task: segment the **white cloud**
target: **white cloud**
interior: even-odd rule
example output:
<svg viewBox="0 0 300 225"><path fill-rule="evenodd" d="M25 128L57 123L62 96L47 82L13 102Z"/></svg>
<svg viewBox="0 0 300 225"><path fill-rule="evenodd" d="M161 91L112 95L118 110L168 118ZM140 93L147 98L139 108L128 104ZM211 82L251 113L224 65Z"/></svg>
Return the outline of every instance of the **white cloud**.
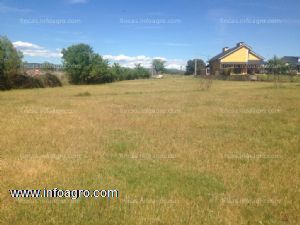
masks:
<svg viewBox="0 0 300 225"><path fill-rule="evenodd" d="M20 51L26 56L36 57L55 58L61 58L62 56L61 51L60 49L52 50L45 49L44 47L28 42L18 41L14 42L13 43L14 47Z"/></svg>
<svg viewBox="0 0 300 225"><path fill-rule="evenodd" d="M140 63L143 67L150 68L151 68L151 63L153 59L160 59L166 61L166 68L171 68L180 69L185 67L186 63L186 61L177 59L169 59L162 57L150 57L142 55L138 56L131 56L121 55L123 54L115 56L111 55L104 55L103 57L113 63L118 63L122 66L132 68L134 68L136 63L137 64Z"/></svg>
<svg viewBox="0 0 300 225"><path fill-rule="evenodd" d="M141 55L141 56L130 57L132 56L121 55L123 54L116 56L109 55L105 55L104 58L110 60L124 62L122 61L127 62L144 61L150 60L152 58Z"/></svg>
<svg viewBox="0 0 300 225"><path fill-rule="evenodd" d="M27 42L19 41L14 42L13 44L15 48L30 49L42 49L42 47L35 44L34 44Z"/></svg>
<svg viewBox="0 0 300 225"><path fill-rule="evenodd" d="M12 7L8 6L3 3L0 2L0 13L25 13L32 12L32 10L31 9L21 8Z"/></svg>

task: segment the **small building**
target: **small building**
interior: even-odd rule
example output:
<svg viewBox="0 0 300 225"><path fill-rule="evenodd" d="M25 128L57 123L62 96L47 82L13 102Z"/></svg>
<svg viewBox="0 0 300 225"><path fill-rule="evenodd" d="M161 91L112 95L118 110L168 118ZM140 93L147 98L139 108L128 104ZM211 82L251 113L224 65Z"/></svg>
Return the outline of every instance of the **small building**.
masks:
<svg viewBox="0 0 300 225"><path fill-rule="evenodd" d="M253 51L251 47L243 42L239 42L234 48L223 47L222 52L209 60L210 73L213 75L224 74L222 75L239 74L252 74L259 73L262 68L264 58Z"/></svg>
<svg viewBox="0 0 300 225"><path fill-rule="evenodd" d="M284 56L281 60L288 66L289 66L291 70L296 72L298 75L300 72L300 57L292 56Z"/></svg>

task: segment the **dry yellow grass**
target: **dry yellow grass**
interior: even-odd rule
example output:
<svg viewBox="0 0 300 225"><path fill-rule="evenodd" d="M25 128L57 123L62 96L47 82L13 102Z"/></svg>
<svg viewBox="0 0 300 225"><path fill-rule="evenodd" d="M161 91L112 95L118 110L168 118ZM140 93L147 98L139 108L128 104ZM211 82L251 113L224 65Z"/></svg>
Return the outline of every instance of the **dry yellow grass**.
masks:
<svg viewBox="0 0 300 225"><path fill-rule="evenodd" d="M0 119L1 212L0 217L3 224L192 224L299 224L299 129L300 95L298 83L286 83L283 88L274 89L270 83L230 82L214 81L212 89L207 91L200 90L200 81L191 77L169 77L162 80L140 80L93 86L66 86L62 88L26 90L16 90L0 93ZM27 200L18 201L10 197L8 189L51 189L56 187L62 189L119 189L120 199L92 199L64 200L55 199Z"/></svg>

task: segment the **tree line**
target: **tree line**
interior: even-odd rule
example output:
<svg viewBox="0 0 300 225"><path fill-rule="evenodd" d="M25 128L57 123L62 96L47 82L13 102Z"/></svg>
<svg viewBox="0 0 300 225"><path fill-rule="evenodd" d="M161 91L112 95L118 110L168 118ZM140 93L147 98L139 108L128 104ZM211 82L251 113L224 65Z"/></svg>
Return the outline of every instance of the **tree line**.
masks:
<svg viewBox="0 0 300 225"><path fill-rule="evenodd" d="M92 84L107 83L116 81L140 79L146 79L151 77L151 74L155 75L163 73L182 74L182 71L176 70L166 69L165 61L158 59L153 59L151 64L152 68L150 69L145 68L140 64L136 64L134 68L126 68L117 63L110 65L108 60L104 59L100 54L94 52L93 48L86 44L77 44L68 47L62 50L62 58L63 64L62 69L66 72L68 79L71 84ZM22 70L23 62L22 63L23 56L21 52L16 50L10 40L6 37L0 36L0 89L19 88L25 88L42 87L46 86L50 83L53 83L55 78L51 77L52 82L47 81L53 71L53 64L47 63L43 63L41 67L42 71L47 72L47 76L43 78L30 77ZM201 59L197 59L197 75L201 75L205 74L206 63ZM188 75L194 74L195 68L195 60L188 60L185 74ZM61 86L61 82L57 81L58 85L56 86Z"/></svg>
<svg viewBox="0 0 300 225"><path fill-rule="evenodd" d="M123 80L144 79L150 78L152 74L158 74L166 72L165 61L158 59L153 59L152 64L152 69L145 68L140 64L136 64L134 68L126 68L117 63L110 65L108 60L104 59L100 54L94 52L91 46L84 44L76 44L62 50L62 58L63 64L62 68L66 72L69 82L73 84L93 84L106 83ZM43 63L41 69L44 73L46 71L47 76L43 75L36 77L28 76L23 68L23 56L22 52L16 50L11 41L6 36L0 36L0 89L45 87L52 85L56 87L55 83L58 83L57 87L62 85L58 78L51 73L53 64L47 63ZM47 65L49 65L49 69L47 69ZM57 78L57 82L53 81Z"/></svg>
<svg viewBox="0 0 300 225"><path fill-rule="evenodd" d="M70 83L75 84L88 84L107 83L117 81L125 80L142 79L149 78L151 74L149 70L141 66L141 64L136 64L134 69L121 67L118 63L114 63L111 67L109 64L109 61L105 59L100 55L94 52L91 46L84 44L77 44L62 50L63 67L68 75Z"/></svg>

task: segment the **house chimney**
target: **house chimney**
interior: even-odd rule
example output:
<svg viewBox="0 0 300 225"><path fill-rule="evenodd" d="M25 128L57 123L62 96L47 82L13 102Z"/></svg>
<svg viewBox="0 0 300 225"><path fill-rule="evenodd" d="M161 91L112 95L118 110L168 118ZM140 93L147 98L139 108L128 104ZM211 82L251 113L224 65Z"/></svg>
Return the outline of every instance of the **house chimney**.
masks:
<svg viewBox="0 0 300 225"><path fill-rule="evenodd" d="M225 47L221 50L224 52L225 52L230 48L226 47Z"/></svg>
<svg viewBox="0 0 300 225"><path fill-rule="evenodd" d="M241 42L237 43L237 45L238 47L244 45L244 42Z"/></svg>

